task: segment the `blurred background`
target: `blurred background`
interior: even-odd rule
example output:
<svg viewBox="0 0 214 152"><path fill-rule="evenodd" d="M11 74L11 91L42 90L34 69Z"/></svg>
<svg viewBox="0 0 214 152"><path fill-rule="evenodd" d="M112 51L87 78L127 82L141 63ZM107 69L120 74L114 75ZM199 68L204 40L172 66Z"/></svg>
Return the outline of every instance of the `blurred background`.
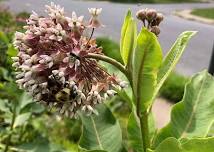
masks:
<svg viewBox="0 0 214 152"><path fill-rule="evenodd" d="M158 38L160 41L164 55L166 54L180 33L187 30L193 30L198 31L197 35L193 37L185 51L175 70L167 80L162 88L153 108L155 118L155 122L158 128L163 127L169 120L170 109L171 105L181 100L184 92L185 83L189 80L190 76L204 69L208 69L210 62L214 45L214 0L115 0L103 1L99 0L95 1L85 0L53 0L53 2L64 7L67 16L71 16L72 11L76 12L78 16L82 15L89 19L88 8L94 7L99 8L104 8L100 18L105 27L98 29L95 33L98 45L103 47L103 51L106 55L116 57L119 61L121 58L118 54L119 49L120 31L125 14L129 8L134 14L140 9L153 8L164 14L164 20L161 26L161 33ZM29 16L32 10L36 12L40 15L44 15L44 5L51 3L47 0L1 0L0 3L0 151L47 152L78 151L77 143L81 134L81 124L80 120L74 120L63 118L53 112L49 112L42 106L32 101L31 97L28 97L25 92L19 90L14 81L14 70L11 66L12 62L11 57L16 55L17 51L12 44L13 36L15 31L23 31L22 26L25 25L25 21ZM107 102L107 104L119 119L124 132L124 139L127 139L126 130L127 119L131 110L129 106L129 98L118 96ZM117 73L118 71L112 67L108 67L112 72ZM139 22L139 29L143 25Z"/></svg>

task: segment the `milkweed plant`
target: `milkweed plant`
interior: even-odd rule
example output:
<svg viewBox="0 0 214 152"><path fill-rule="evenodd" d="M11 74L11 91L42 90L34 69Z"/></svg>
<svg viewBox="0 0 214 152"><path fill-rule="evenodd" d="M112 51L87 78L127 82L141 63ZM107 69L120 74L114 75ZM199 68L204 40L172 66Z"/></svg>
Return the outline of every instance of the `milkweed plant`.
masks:
<svg viewBox="0 0 214 152"><path fill-rule="evenodd" d="M90 8L89 11L91 18L87 20L73 12L71 18L66 16L63 8L53 3L46 6L46 10L47 16L43 17L39 16L36 12L33 12L27 21L24 33L16 32L15 35L14 46L18 49L19 53L13 59L13 66L16 70L16 81L19 87L23 89L37 101L48 108L65 117L81 119L82 123L82 135L79 142L79 151L102 152L170 152L174 151L179 152L214 152L214 139L210 134L210 129L214 121L214 94L213 96L214 84L213 77L205 71L199 73L192 77L186 85L183 99L172 107L170 122L166 126L159 130L155 127L151 109L161 87L177 63L190 39L197 32L193 31L183 32L177 39L169 51L167 55L163 58L161 47L158 40L160 33L160 25L164 18L162 14L152 9L144 9L140 10L136 13L136 17L142 27L140 31L137 30L137 22L130 10L127 13L122 26L120 44L120 52L118 52L123 59L122 63L113 58L102 53L102 47L98 47L94 35L95 29L104 27L99 17L102 10L101 8ZM123 141L121 128L117 120L109 109L105 104L106 100L111 98L116 95L120 96L122 95L130 99L130 105L132 110L127 123L127 127L128 141ZM106 62L116 67L127 79L122 78L117 74L108 72L108 69L103 66L100 61Z"/></svg>

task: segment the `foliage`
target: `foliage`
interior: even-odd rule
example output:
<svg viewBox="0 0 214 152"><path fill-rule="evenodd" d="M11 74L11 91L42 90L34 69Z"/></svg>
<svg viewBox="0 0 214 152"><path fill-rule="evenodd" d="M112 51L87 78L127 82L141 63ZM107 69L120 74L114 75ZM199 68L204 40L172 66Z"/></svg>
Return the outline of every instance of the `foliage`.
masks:
<svg viewBox="0 0 214 152"><path fill-rule="evenodd" d="M159 93L161 94L159 95L167 99L172 102L176 102L174 103L181 101L182 97L183 97L185 84L187 83L188 79L188 78L175 72L172 72L168 77L165 82L162 86Z"/></svg>
<svg viewBox="0 0 214 152"><path fill-rule="evenodd" d="M197 74L190 79L186 85L183 99L178 103L174 105L171 114L171 120L167 126L157 131L152 115L151 108L154 100L167 80L181 56L190 39L196 32L192 31L188 31L181 34L175 42L166 57L162 60L162 52L161 47L155 34L144 28L137 34L136 21L133 19L131 11L128 11L122 27L121 34L120 48L115 44L111 44L107 39L98 39L98 45L103 44L104 54L100 60L104 58L114 66L102 64L107 68L109 73L113 72L122 79L129 81L129 87L124 90L116 90L119 94L106 104L97 106L99 115L86 116L85 114L79 112L80 120L74 120L64 119L54 113L45 111L44 107L36 103L24 92L17 87L14 81L14 75L11 63L10 58L16 54L16 50L12 47L11 38L2 32L0 33L1 55L0 80L0 131L0 149L6 151L27 151L38 152L42 151L47 152L61 151L108 152L125 152L129 151L138 152L165 152L169 151L184 152L199 151L210 152L214 151L214 141L210 130L214 120L214 97L212 94L214 87L214 78L205 71ZM168 80L179 83L184 78L172 76L174 80ZM120 124L126 124L127 128L121 127ZM127 108L126 114L122 113L125 108ZM114 70L117 66L121 72ZM126 118L125 122L121 122L122 118Z"/></svg>
<svg viewBox="0 0 214 152"><path fill-rule="evenodd" d="M187 83L188 79L188 78L176 72L172 72L165 81L160 90L159 94L160 96L165 98L172 102L178 102L182 99L184 91L185 84ZM96 39L97 41L98 46L101 46L103 49L103 53L108 56L115 59L121 63L123 63L120 53L119 54L120 49L119 44L114 41L106 37L100 37ZM118 99L113 102L116 102L120 99ZM122 111L127 111L125 110L124 110ZM180 50L179 48L178 50Z"/></svg>
<svg viewBox="0 0 214 152"><path fill-rule="evenodd" d="M211 19L214 19L214 8L207 8L203 9L194 9L191 13L191 14L203 17Z"/></svg>

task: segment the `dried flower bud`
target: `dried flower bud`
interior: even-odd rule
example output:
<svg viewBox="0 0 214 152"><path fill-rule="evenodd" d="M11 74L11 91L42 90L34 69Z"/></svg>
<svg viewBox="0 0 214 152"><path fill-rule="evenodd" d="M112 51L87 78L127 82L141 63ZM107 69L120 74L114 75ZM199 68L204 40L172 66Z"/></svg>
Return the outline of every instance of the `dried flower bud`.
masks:
<svg viewBox="0 0 214 152"><path fill-rule="evenodd" d="M139 10L136 14L137 19L138 19L144 22L146 18L146 10L142 9L143 10Z"/></svg>
<svg viewBox="0 0 214 152"><path fill-rule="evenodd" d="M150 22L155 19L156 19L157 15L157 11L153 9L149 9L146 11L146 15L148 22Z"/></svg>
<svg viewBox="0 0 214 152"><path fill-rule="evenodd" d="M162 22L164 18L162 13L157 13L157 16L155 20L156 20L156 24L158 25Z"/></svg>
<svg viewBox="0 0 214 152"><path fill-rule="evenodd" d="M160 34L160 30L158 26L154 26L152 27L151 28L151 32L158 36Z"/></svg>

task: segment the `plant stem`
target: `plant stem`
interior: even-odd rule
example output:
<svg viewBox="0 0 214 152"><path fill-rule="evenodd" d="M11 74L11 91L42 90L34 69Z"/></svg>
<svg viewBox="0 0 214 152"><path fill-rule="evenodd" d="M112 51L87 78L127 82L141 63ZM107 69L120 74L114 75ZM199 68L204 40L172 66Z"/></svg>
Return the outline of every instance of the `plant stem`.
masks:
<svg viewBox="0 0 214 152"><path fill-rule="evenodd" d="M129 77L128 71L127 71L123 65L114 59L111 58L104 55L91 53L89 53L84 57L87 58L91 58L101 60L111 64L118 68L118 69L128 77Z"/></svg>
<svg viewBox="0 0 214 152"><path fill-rule="evenodd" d="M89 43L93 35L95 28L93 28L90 36L86 45L86 47Z"/></svg>
<svg viewBox="0 0 214 152"><path fill-rule="evenodd" d="M143 114L139 117L141 130L141 134L143 141L144 152L146 152L147 148L150 148L150 144L149 133L148 118L148 113L145 111L146 112L142 113Z"/></svg>
<svg viewBox="0 0 214 152"><path fill-rule="evenodd" d="M14 128L14 124L16 116L16 105L14 105L13 115L11 124L10 129L10 133L7 139L5 148L4 152L7 152L9 149L9 145L11 141L13 129Z"/></svg>

